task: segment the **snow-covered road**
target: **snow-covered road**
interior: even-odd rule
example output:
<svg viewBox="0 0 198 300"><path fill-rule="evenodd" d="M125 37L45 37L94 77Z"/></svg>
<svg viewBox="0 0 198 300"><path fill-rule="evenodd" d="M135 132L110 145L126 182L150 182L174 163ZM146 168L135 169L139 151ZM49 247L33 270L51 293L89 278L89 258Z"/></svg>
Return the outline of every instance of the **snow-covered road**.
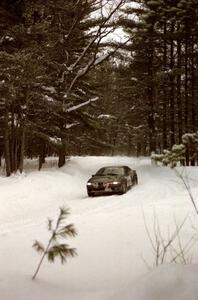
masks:
<svg viewBox="0 0 198 300"><path fill-rule="evenodd" d="M0 177L0 264L1 268L0 277L0 295L2 300L50 300L54 299L83 300L126 300L117 296L122 291L127 291L134 281L148 272L148 265L152 267L155 259L145 226L147 226L154 240L153 231L154 225L157 221L164 239L168 239L179 224L187 217L187 220L181 231L181 240L185 243L190 237L195 235L198 223L197 218L184 186L173 170L168 168L151 165L150 160L145 158L109 157L75 157L63 168L46 168L40 172L36 171L27 171L26 175L16 176L9 178ZM74 239L67 242L77 248L78 256L68 261L67 265L61 266L59 262L53 265L45 262L41 269L36 282L32 282L31 278L38 262L39 257L31 247L35 239L47 242L48 234L46 229L47 218L56 219L61 206L69 207L72 212L67 222L73 222L78 230L78 236ZM112 164L126 165L136 169L139 179L139 184L122 196L117 195L88 198L86 192L86 183L89 177L101 167ZM193 195L196 201L198 194L198 171L194 168L188 168L188 176L184 173L190 184ZM192 250L193 258L197 262L196 244Z"/></svg>

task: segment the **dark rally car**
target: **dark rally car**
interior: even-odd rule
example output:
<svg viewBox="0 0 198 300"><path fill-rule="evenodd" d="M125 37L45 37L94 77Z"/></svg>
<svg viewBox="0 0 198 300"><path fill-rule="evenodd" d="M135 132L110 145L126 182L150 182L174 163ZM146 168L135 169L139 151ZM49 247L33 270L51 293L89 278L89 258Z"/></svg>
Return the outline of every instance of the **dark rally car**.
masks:
<svg viewBox="0 0 198 300"><path fill-rule="evenodd" d="M122 194L126 193L129 188L138 183L138 179L136 171L131 169L127 166L108 166L100 169L88 180L87 185L87 190L88 196L92 196L102 194Z"/></svg>

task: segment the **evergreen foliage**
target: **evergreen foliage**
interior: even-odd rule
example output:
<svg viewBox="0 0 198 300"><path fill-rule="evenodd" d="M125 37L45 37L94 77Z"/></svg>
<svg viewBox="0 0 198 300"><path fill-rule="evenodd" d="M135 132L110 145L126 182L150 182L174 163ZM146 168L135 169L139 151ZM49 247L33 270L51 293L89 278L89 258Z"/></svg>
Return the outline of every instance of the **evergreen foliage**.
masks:
<svg viewBox="0 0 198 300"><path fill-rule="evenodd" d="M47 155L55 154L59 156L58 167L64 166L66 155L97 154L124 154L149 155L153 152L162 153L164 149L170 152L174 144L181 144L185 133L195 134L198 129L198 112L197 108L198 82L198 0L176 0L172 1L158 0L136 0L106 1L88 0L24 1L1 1L0 6L0 93L0 157L5 156L7 176L18 170L23 171L24 155L30 157L39 157L39 169L41 169ZM106 39L108 35L121 26L129 39L116 43ZM194 164L196 158L191 152L192 143L186 151L185 165ZM114 55L115 59L109 59Z"/></svg>
<svg viewBox="0 0 198 300"><path fill-rule="evenodd" d="M146 147L150 152L155 151L161 152L165 149L170 149L175 144L182 142L182 135L187 132L197 132L197 112L196 105L198 89L197 62L197 52L198 4L197 0L193 1L182 1L178 0L172 1L152 1L140 0L134 6L134 1L128 1L128 7L123 11L123 15L120 22L125 30L131 37L131 42L127 45L126 49L129 53L131 60L129 71L137 81L131 81L129 86L131 86L136 94L137 100L140 104L138 110L142 110L143 118L139 119L139 125L146 126Z"/></svg>
<svg viewBox="0 0 198 300"><path fill-rule="evenodd" d="M80 1L74 0L65 1L61 0L55 1L23 1L3 1L0 5L0 14L4 15L0 22L2 30L0 36L0 59L2 67L0 72L1 92L1 118L4 125L1 134L2 139L1 150L4 154L6 162L6 172L7 176L19 169L22 173L23 167L23 156L39 156L39 169L41 169L46 154L54 153L59 155L59 166L64 165L66 152L70 142L76 145L83 132L98 128L93 116L87 112L89 106L93 106L98 97L91 84L90 72L109 57L115 50L107 51L103 38L114 30L112 20L116 12L124 1L122 0L115 5L109 6L108 13L104 13L103 3L96 0L89 1L85 0ZM101 50L105 51L103 56Z"/></svg>
<svg viewBox="0 0 198 300"><path fill-rule="evenodd" d="M184 161L185 157L186 147L182 144L178 145L173 145L172 149L170 150L164 150L162 154L153 154L151 155L151 159L153 159L158 162L160 162L164 165L166 166L170 166L172 168L176 167L178 163L179 162Z"/></svg>
<svg viewBox="0 0 198 300"><path fill-rule="evenodd" d="M190 161L192 166L196 163L197 165L198 158L197 153L198 155L198 133L187 133L182 136L182 143L178 145L179 144L176 144L172 146L171 150L163 150L162 154L157 154L153 153L150 158L156 161L158 161L164 163L162 164L167 166L168 165L172 168L174 168L179 163L180 163L185 166L186 162L186 156L188 156L189 160Z"/></svg>
<svg viewBox="0 0 198 300"><path fill-rule="evenodd" d="M65 220L68 216L69 214L69 210L64 208L60 208L60 212L55 225L53 228L53 222L50 218L48 221L48 230L50 233L50 237L46 246L44 246L41 242L36 240L33 245L33 247L36 251L42 255L41 259L35 272L32 278L34 280L36 277L40 269L42 262L46 256L49 262L54 262L56 258L60 258L62 264L66 263L67 262L67 258L76 256L77 254L76 249L69 247L69 245L62 242L60 241L63 241L69 237L74 237L78 234L73 224L71 224L65 225Z"/></svg>

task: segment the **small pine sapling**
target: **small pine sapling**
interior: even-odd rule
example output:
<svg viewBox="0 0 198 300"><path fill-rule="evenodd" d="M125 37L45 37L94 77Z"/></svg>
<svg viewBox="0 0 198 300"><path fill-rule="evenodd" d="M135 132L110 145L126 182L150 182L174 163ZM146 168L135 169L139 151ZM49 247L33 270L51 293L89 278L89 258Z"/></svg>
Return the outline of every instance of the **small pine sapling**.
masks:
<svg viewBox="0 0 198 300"><path fill-rule="evenodd" d="M33 245L33 247L38 253L42 254L42 257L32 278L34 280L36 277L40 269L42 262L46 256L49 262L54 262L55 258L59 257L63 265L66 262L68 257L73 257L77 255L76 249L72 248L71 248L66 244L61 242L60 240L66 239L68 237L74 237L78 234L73 224L65 225L64 222L67 217L69 214L69 210L65 208L60 208L60 212L54 228L53 227L53 220L49 219L48 220L48 230L50 233L50 237L46 247L40 242L36 240Z"/></svg>

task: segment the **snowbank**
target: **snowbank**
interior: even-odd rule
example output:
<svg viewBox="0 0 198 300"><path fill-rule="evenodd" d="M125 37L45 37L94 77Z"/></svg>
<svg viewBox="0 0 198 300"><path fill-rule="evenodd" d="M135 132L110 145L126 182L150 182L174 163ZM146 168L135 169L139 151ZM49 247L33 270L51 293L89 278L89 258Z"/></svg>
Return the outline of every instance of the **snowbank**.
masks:
<svg viewBox="0 0 198 300"><path fill-rule="evenodd" d="M58 169L51 158L46 167L40 172L36 171L34 162L28 162L26 174L9 178L0 177L0 234L1 238L0 249L0 296L2 300L99 300L190 300L197 299L198 288L196 275L198 266L194 264L185 266L176 264L165 265L149 271L148 265L153 268L155 257L145 227L146 225L153 238L153 230L156 219L159 224L161 233L166 241L174 231L176 224L181 224L186 217L186 221L180 233L181 242L184 246L192 236L196 243L197 237L197 218L182 182L176 176L173 171L166 167L153 166L147 158L110 157L73 157L63 168ZM46 227L48 218L56 219L60 205L70 208L71 214L67 222L74 223L79 235L75 239L67 240L70 246L77 248L78 258L70 259L64 267L58 262L54 264L44 263L35 282L31 279L39 260L38 254L31 248L35 239L46 242L48 238ZM122 196L117 195L88 198L86 191L86 183L89 177L101 167L112 164L124 164L136 169L139 179L139 184ZM187 168L188 180L196 203L198 192L198 171L196 167ZM195 264L198 260L197 243L186 255L191 259Z"/></svg>

